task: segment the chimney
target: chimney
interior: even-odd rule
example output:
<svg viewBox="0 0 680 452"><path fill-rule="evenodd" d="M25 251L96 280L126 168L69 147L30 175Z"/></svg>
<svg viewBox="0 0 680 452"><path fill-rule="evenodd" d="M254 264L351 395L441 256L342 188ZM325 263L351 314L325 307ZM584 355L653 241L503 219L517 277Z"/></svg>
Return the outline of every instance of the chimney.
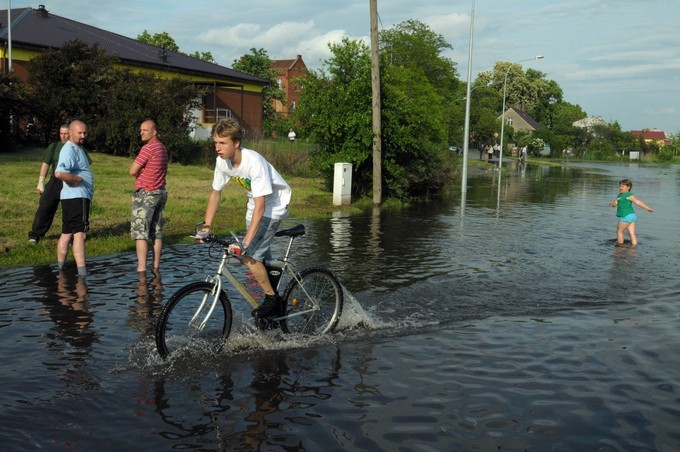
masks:
<svg viewBox="0 0 680 452"><path fill-rule="evenodd" d="M46 10L45 5L39 5L37 10L36 10L38 14L43 17L48 17L48 10Z"/></svg>
<svg viewBox="0 0 680 452"><path fill-rule="evenodd" d="M159 57L160 59L163 63L167 63L167 52L165 48L161 48L158 53L159 53Z"/></svg>

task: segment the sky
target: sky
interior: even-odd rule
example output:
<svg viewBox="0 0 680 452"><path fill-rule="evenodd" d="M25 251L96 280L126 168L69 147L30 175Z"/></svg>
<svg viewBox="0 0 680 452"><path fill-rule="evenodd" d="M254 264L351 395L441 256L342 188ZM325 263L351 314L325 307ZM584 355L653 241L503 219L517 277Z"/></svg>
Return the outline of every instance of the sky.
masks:
<svg viewBox="0 0 680 452"><path fill-rule="evenodd" d="M658 129L675 135L680 132L680 2L673 0L431 0L424 2L409 0L377 0L380 29L388 29L408 19L419 20L444 37L453 49L443 54L456 63L461 80L466 81L469 66L473 82L478 73L491 70L497 61L522 62L522 67L543 71L546 79L556 81L563 90L563 100L580 106L589 116L599 116L608 122L618 121L623 130ZM41 0L47 10L55 14L132 38L147 30L151 35L168 31L183 52L210 51L218 64L229 67L252 48L265 49L271 59L294 59L299 53L310 70L319 70L330 55L327 43L340 41L344 37L369 41L370 27L369 0L249 0L209 0L192 2L169 0L117 0L113 2L94 0ZM39 4L20 0L4 0L14 8L31 7L37 8ZM469 65L471 16L473 20L472 59ZM536 55L543 55L544 59L532 60Z"/></svg>

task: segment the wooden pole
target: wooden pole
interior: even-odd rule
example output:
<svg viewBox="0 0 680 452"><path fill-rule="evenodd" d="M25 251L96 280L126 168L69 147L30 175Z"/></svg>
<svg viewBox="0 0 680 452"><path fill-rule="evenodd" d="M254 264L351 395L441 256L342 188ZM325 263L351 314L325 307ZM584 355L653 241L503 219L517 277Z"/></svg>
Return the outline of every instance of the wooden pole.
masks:
<svg viewBox="0 0 680 452"><path fill-rule="evenodd" d="M371 46L372 103L373 143L373 201L374 205L380 205L382 197L381 172L381 117L380 84L379 52L378 37L378 23L377 0L369 0L370 4L370 24Z"/></svg>

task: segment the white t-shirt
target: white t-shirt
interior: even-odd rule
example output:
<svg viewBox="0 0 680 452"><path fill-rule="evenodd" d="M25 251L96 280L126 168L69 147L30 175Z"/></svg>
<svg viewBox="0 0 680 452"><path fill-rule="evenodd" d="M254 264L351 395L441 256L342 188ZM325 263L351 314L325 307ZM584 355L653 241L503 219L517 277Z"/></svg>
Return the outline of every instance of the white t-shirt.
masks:
<svg viewBox="0 0 680 452"><path fill-rule="evenodd" d="M212 188L220 192L231 179L237 182L246 192L248 199L246 218L247 222L251 220L254 208L254 197L265 196L265 211L264 216L276 220L285 216L291 197L291 188L271 164L260 154L250 149L242 148L242 159L240 164L237 168L233 167L230 160L217 157Z"/></svg>

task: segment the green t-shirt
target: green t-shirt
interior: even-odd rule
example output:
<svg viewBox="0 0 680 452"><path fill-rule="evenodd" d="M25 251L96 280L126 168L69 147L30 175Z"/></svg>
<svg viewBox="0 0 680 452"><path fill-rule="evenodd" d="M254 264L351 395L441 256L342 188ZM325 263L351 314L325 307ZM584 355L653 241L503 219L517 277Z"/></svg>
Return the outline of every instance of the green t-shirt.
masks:
<svg viewBox="0 0 680 452"><path fill-rule="evenodd" d="M43 162L51 167L48 172L49 175L53 176L59 157L59 153L64 143L58 141L50 144L47 148L44 154L43 158Z"/></svg>
<svg viewBox="0 0 680 452"><path fill-rule="evenodd" d="M616 217L624 217L630 214L634 213L633 204L628 198L633 195L630 191L626 193L620 193L617 197L617 210Z"/></svg>

